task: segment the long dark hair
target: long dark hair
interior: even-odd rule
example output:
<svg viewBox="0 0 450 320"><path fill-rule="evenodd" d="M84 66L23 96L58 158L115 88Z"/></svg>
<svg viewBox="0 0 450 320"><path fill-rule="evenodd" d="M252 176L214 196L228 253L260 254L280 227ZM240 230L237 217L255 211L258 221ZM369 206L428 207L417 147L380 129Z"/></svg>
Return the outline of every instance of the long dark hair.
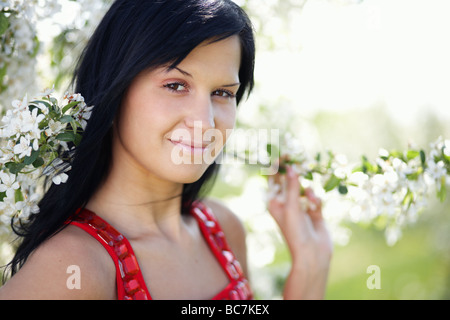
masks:
<svg viewBox="0 0 450 320"><path fill-rule="evenodd" d="M237 94L237 103L252 90L254 82L253 76L255 52L254 35L250 20L243 10L230 0L116 0L98 26L81 56L74 75L75 92L83 95L87 104L95 106L86 128L81 142L72 155L68 181L64 184L50 186L39 204L40 212L32 217L26 225L14 226L14 231L22 240L10 265L12 276L20 269L34 249L65 226L65 222L73 216L77 209L84 207L107 175L110 166L112 142L112 123L118 113L124 94L134 78L144 70L161 66L176 66L196 47L205 40L217 41L237 34L241 41L242 54L239 74L241 86ZM182 198L183 212L203 194L204 188L215 177L219 164L213 163L196 183L184 184Z"/></svg>

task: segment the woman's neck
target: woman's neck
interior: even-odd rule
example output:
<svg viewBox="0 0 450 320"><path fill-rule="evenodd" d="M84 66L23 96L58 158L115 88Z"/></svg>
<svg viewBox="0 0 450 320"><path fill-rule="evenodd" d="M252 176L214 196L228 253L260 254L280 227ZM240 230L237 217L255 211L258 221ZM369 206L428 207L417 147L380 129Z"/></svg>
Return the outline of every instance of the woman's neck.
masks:
<svg viewBox="0 0 450 320"><path fill-rule="evenodd" d="M181 208L183 184L161 180L156 176L144 171L131 162L122 162L113 161L107 178L88 203L87 208L99 215L114 226L129 239L137 238L158 233L170 238L176 238L181 230L182 219L181 214Z"/></svg>

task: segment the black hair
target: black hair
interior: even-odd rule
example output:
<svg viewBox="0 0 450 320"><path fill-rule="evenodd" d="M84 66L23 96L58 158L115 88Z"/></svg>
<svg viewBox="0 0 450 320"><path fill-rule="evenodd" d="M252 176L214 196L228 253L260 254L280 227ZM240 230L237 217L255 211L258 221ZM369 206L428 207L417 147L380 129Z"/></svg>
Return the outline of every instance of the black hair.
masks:
<svg viewBox="0 0 450 320"><path fill-rule="evenodd" d="M83 96L87 105L94 105L93 111L83 134L83 138L71 156L69 177L66 183L49 187L39 204L40 212L32 217L27 224L11 224L15 233L21 237L21 242L10 264L12 276L20 269L34 249L51 236L60 231L79 208L83 208L106 177L110 166L112 142L112 123L117 114L126 91L135 77L144 70L164 66L176 67L196 46L207 40L216 41L235 35L239 36L241 44L241 63L239 73L241 86L237 94L237 104L241 101L246 92L250 93L254 84L253 76L255 55L254 35L250 20L244 11L231 0L115 0L96 29L81 56L74 74L75 91ZM213 181L218 169L218 164L213 163L199 180L193 183L184 185L182 197L182 214L195 201L200 198L206 186Z"/></svg>

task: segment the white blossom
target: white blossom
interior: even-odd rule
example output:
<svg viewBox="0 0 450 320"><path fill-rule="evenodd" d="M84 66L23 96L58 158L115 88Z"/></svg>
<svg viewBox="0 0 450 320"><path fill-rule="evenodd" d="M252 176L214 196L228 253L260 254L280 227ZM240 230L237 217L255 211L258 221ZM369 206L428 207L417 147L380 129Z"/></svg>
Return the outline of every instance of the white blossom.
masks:
<svg viewBox="0 0 450 320"><path fill-rule="evenodd" d="M20 142L14 146L14 153L20 157L18 158L22 158L26 156L30 156L32 151L32 148L30 144L30 140L22 136L20 139Z"/></svg>
<svg viewBox="0 0 450 320"><path fill-rule="evenodd" d="M39 124L45 117L44 113L38 115L38 108L34 108L31 112L25 110L22 114L22 129L21 127L22 132L26 133L28 132L33 133L39 137L40 133Z"/></svg>
<svg viewBox="0 0 450 320"><path fill-rule="evenodd" d="M65 173L61 173L57 175L52 178L53 183L57 185L62 184L60 183L65 183L67 181L68 177L69 176Z"/></svg>
<svg viewBox="0 0 450 320"><path fill-rule="evenodd" d="M15 190L19 189L20 185L19 184L16 180L16 176L13 174L7 173L3 171L0 171L0 177L1 181L0 188L0 192L6 192L6 196L10 198L14 197Z"/></svg>
<svg viewBox="0 0 450 320"><path fill-rule="evenodd" d="M385 231L386 241L389 246L393 246L401 238L402 234L401 228L397 226L391 226L387 228L386 229Z"/></svg>
<svg viewBox="0 0 450 320"><path fill-rule="evenodd" d="M37 203L38 203L40 196L37 194L32 194L31 196L27 197L26 197L24 201L19 201L16 205L17 209L22 211L21 212L21 217L22 219L26 219L31 215L29 214L34 214L39 213L39 207Z"/></svg>
<svg viewBox="0 0 450 320"><path fill-rule="evenodd" d="M52 119L50 119L48 125L48 129L45 130L45 134L49 137L51 136L55 136L60 133L64 130L64 126L61 122L55 121Z"/></svg>
<svg viewBox="0 0 450 320"><path fill-rule="evenodd" d="M445 183L447 171L445 167L445 165L443 161L435 162L431 160L427 162L427 166L426 173L435 181L437 189L440 189L442 184L442 180L443 178Z"/></svg>
<svg viewBox="0 0 450 320"><path fill-rule="evenodd" d="M45 90L37 94L37 96L44 97L50 97L50 95L54 93L55 89L55 87L53 84L52 88L48 88L44 89Z"/></svg>
<svg viewBox="0 0 450 320"><path fill-rule="evenodd" d="M445 140L444 142L443 149L443 153L448 157L450 157L450 140Z"/></svg>

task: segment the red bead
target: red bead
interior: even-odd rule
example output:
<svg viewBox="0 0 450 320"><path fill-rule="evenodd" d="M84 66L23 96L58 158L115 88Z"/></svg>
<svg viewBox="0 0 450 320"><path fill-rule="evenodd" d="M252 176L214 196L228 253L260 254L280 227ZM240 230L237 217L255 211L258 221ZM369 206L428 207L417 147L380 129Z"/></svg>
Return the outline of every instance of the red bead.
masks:
<svg viewBox="0 0 450 320"><path fill-rule="evenodd" d="M100 237L110 246L113 246L114 244L114 242L110 234L105 230L98 230L97 232Z"/></svg>
<svg viewBox="0 0 450 320"><path fill-rule="evenodd" d="M140 289L135 293L133 295L133 300L148 300L148 297L144 290Z"/></svg>
<svg viewBox="0 0 450 320"><path fill-rule="evenodd" d="M225 250L222 251L223 256L227 259L228 262L233 262L235 259L233 253L229 251Z"/></svg>
<svg viewBox="0 0 450 320"><path fill-rule="evenodd" d="M91 220L88 223L96 229L104 229L106 227L106 223L100 218L97 216L93 216Z"/></svg>
<svg viewBox="0 0 450 320"><path fill-rule="evenodd" d="M125 274L123 268L123 264L119 258L118 263L118 265L120 273L122 280L125 276Z"/></svg>
<svg viewBox="0 0 450 320"><path fill-rule="evenodd" d="M197 216L199 218L204 222L207 222L208 220L207 218L202 211L198 208L193 208L193 211Z"/></svg>
<svg viewBox="0 0 450 320"><path fill-rule="evenodd" d="M113 227L109 226L106 229L109 235L114 242L119 242L123 240L124 238L122 234L121 234L116 230Z"/></svg>
<svg viewBox="0 0 450 320"><path fill-rule="evenodd" d="M76 220L81 221L89 222L92 218L92 213L86 210L83 210L80 214L76 216Z"/></svg>
<svg viewBox="0 0 450 320"><path fill-rule="evenodd" d="M214 214L212 213L211 209L203 204L202 205L202 211L204 211L208 216L213 217L214 217Z"/></svg>
<svg viewBox="0 0 450 320"><path fill-rule="evenodd" d="M105 229L96 231L98 234L108 245L113 246L114 246L114 244L123 240L123 236L110 226L107 226Z"/></svg>
<svg viewBox="0 0 450 320"><path fill-rule="evenodd" d="M238 260L234 260L233 263L235 267L237 272L241 275L243 275L243 271L240 264Z"/></svg>
<svg viewBox="0 0 450 320"><path fill-rule="evenodd" d="M225 249L225 245L224 234L222 231L220 231L213 235L215 244L216 244L218 248L222 250Z"/></svg>
<svg viewBox="0 0 450 320"><path fill-rule="evenodd" d="M237 271L234 265L230 263L228 263L225 267L230 276L234 279L238 279L240 276L240 275Z"/></svg>
<svg viewBox="0 0 450 320"><path fill-rule="evenodd" d="M232 300L239 300L239 294L236 292L238 291L232 290L229 293L229 299Z"/></svg>
<svg viewBox="0 0 450 320"><path fill-rule="evenodd" d="M207 221L206 220L205 225L210 229L211 233L213 228L214 229L216 227L216 223L213 221L209 221L211 220Z"/></svg>
<svg viewBox="0 0 450 320"><path fill-rule="evenodd" d="M124 287L127 294L131 295L136 292L136 291L140 289L140 287L139 283L136 279L132 279L128 281L125 281L124 283Z"/></svg>
<svg viewBox="0 0 450 320"><path fill-rule="evenodd" d="M123 266L123 270L125 274L130 276L133 275L137 274L139 272L139 268L135 257L134 255L129 255L123 259L122 260Z"/></svg>
<svg viewBox="0 0 450 320"><path fill-rule="evenodd" d="M116 253L120 260L121 259L122 259L129 254L128 249L125 243L119 243L121 244L117 244L114 248L115 253Z"/></svg>
<svg viewBox="0 0 450 320"><path fill-rule="evenodd" d="M241 300L245 300L247 297L246 290L245 292L244 284L241 282L239 282L236 289L239 294Z"/></svg>

